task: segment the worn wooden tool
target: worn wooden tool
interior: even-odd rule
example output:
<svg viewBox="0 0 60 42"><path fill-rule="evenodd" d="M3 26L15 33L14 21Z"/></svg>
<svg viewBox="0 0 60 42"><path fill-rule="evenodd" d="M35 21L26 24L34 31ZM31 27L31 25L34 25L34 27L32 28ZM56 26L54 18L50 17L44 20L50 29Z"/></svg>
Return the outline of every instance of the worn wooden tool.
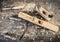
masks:
<svg viewBox="0 0 60 42"><path fill-rule="evenodd" d="M53 31L58 32L59 31L59 27L48 22L37 18L29 15L26 13L20 12L18 16L19 17L31 22L40 26L44 27Z"/></svg>
<svg viewBox="0 0 60 42"><path fill-rule="evenodd" d="M40 7L39 9L38 8L36 9L40 14L42 17L45 18L46 20L50 21L51 19L49 16L51 16L52 17L52 14L48 11L42 7ZM37 9L38 9L38 10Z"/></svg>

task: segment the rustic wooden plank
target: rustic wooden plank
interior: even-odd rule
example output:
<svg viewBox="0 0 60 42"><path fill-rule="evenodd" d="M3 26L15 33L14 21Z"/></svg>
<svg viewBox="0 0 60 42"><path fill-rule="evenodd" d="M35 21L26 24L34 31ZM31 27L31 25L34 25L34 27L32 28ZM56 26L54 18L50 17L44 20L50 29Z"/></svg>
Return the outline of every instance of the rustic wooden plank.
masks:
<svg viewBox="0 0 60 42"><path fill-rule="evenodd" d="M19 17L31 22L40 26L44 27L53 31L58 32L59 28L59 27L50 23L46 21L44 21L35 17L31 16L26 13L20 12L18 16Z"/></svg>

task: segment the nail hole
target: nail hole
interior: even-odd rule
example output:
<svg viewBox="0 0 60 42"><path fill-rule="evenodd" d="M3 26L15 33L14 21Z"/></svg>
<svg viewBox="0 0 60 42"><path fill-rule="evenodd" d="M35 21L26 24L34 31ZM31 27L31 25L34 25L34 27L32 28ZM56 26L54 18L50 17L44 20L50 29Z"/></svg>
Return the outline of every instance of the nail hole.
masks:
<svg viewBox="0 0 60 42"><path fill-rule="evenodd" d="M52 18L54 16L52 15L48 15L49 18Z"/></svg>
<svg viewBox="0 0 60 42"><path fill-rule="evenodd" d="M44 12L42 13L46 15L46 12L45 11L41 11Z"/></svg>
<svg viewBox="0 0 60 42"><path fill-rule="evenodd" d="M38 21L39 25L41 22L42 21Z"/></svg>

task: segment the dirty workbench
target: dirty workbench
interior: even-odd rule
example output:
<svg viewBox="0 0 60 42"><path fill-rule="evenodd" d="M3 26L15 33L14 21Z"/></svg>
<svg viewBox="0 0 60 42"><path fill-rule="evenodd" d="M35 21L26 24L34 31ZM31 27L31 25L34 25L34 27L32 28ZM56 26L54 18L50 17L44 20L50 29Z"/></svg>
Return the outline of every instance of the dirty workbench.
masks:
<svg viewBox="0 0 60 42"><path fill-rule="evenodd" d="M58 35L56 35L56 33L50 30L44 28L36 25L27 21L20 18L17 17L19 16L17 16L20 10L8 10L0 12L0 36L1 34L0 38L0 42L20 42L18 41L25 42L60 42L60 36ZM16 1L12 0L14 1L11 0L11 3L10 1L6 2L8 1L4 1L2 2L6 4L3 4L3 7L11 7L21 5L23 5L23 3L26 4L32 1L27 1L27 3L23 0L25 2L22 2L22 0L21 1L17 0L19 1L14 0ZM12 36L7 38L8 37L6 35ZM23 36L24 31L25 33ZM33 2L34 2L34 1L33 0ZM7 5L7 3L8 3L8 4ZM3 37L3 35L4 35L4 36Z"/></svg>

